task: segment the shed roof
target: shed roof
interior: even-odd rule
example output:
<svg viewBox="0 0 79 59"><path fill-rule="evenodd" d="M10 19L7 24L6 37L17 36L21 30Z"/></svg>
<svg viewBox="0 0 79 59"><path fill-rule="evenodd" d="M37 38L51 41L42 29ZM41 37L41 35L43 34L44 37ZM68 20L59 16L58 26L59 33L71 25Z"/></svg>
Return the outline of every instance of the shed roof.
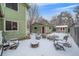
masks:
<svg viewBox="0 0 79 59"><path fill-rule="evenodd" d="M58 27L68 27L68 25L58 25L60 26L55 26Z"/></svg>

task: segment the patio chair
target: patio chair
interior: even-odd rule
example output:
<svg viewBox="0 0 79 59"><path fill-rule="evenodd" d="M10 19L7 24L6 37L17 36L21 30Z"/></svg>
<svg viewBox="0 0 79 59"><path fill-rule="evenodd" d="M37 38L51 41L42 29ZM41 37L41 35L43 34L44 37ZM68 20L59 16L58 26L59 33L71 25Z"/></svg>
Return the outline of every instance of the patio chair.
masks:
<svg viewBox="0 0 79 59"><path fill-rule="evenodd" d="M8 49L16 49L18 47L19 43L19 41L14 39L15 40L9 40L5 42L4 42L3 46L3 50L6 51Z"/></svg>
<svg viewBox="0 0 79 59"><path fill-rule="evenodd" d="M54 37L53 42L57 42L56 41L58 42L59 40L55 38Z"/></svg>
<svg viewBox="0 0 79 59"><path fill-rule="evenodd" d="M47 38L48 40L52 40L55 39L51 36L48 36Z"/></svg>
<svg viewBox="0 0 79 59"><path fill-rule="evenodd" d="M69 36L67 35L62 38L67 42Z"/></svg>
<svg viewBox="0 0 79 59"><path fill-rule="evenodd" d="M54 43L54 46L56 50L61 50L65 51L64 47L61 45L57 43Z"/></svg>
<svg viewBox="0 0 79 59"><path fill-rule="evenodd" d="M62 44L64 45L63 46L70 48L73 47L67 42Z"/></svg>
<svg viewBox="0 0 79 59"><path fill-rule="evenodd" d="M64 46L65 47L71 48L72 46L68 43L70 42L58 42L58 44L60 44Z"/></svg>
<svg viewBox="0 0 79 59"><path fill-rule="evenodd" d="M9 43L7 42L6 41L3 45L3 50L6 51L9 47Z"/></svg>
<svg viewBox="0 0 79 59"><path fill-rule="evenodd" d="M19 45L19 41L17 40L10 40L9 45L9 49L16 49Z"/></svg>
<svg viewBox="0 0 79 59"><path fill-rule="evenodd" d="M42 38L46 38L46 34L42 34Z"/></svg>
<svg viewBox="0 0 79 59"><path fill-rule="evenodd" d="M41 35L40 34L36 34L36 39L39 40L41 39Z"/></svg>

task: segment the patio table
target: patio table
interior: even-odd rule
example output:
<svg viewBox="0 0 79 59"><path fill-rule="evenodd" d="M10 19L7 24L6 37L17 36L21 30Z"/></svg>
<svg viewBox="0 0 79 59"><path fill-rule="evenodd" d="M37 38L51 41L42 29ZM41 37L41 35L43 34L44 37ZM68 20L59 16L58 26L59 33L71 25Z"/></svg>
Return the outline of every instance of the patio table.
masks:
<svg viewBox="0 0 79 59"><path fill-rule="evenodd" d="M31 44L32 49L33 48L37 48L39 46L39 42L37 41L32 41Z"/></svg>

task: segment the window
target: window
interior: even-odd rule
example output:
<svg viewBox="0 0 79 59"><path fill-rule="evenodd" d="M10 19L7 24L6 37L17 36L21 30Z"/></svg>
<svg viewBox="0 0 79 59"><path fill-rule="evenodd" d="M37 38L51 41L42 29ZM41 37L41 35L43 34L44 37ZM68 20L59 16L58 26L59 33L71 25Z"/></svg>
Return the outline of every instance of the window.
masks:
<svg viewBox="0 0 79 59"><path fill-rule="evenodd" d="M6 3L6 7L10 8L17 11L18 9L18 4L16 3Z"/></svg>
<svg viewBox="0 0 79 59"><path fill-rule="evenodd" d="M34 27L34 29L37 29L37 27Z"/></svg>
<svg viewBox="0 0 79 59"><path fill-rule="evenodd" d="M48 28L51 29L51 27Z"/></svg>
<svg viewBox="0 0 79 59"><path fill-rule="evenodd" d="M17 30L17 22L7 21L6 22L6 30Z"/></svg>

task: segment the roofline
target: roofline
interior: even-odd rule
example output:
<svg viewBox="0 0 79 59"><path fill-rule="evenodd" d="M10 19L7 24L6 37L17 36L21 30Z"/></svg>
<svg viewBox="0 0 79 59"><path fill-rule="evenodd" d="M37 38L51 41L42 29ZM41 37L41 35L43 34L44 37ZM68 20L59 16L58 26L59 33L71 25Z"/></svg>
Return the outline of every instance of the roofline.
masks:
<svg viewBox="0 0 79 59"><path fill-rule="evenodd" d="M27 9L31 8L29 7L31 6L27 3L22 3L26 5Z"/></svg>
<svg viewBox="0 0 79 59"><path fill-rule="evenodd" d="M59 26L55 26L58 27L68 27L68 25L57 25Z"/></svg>

